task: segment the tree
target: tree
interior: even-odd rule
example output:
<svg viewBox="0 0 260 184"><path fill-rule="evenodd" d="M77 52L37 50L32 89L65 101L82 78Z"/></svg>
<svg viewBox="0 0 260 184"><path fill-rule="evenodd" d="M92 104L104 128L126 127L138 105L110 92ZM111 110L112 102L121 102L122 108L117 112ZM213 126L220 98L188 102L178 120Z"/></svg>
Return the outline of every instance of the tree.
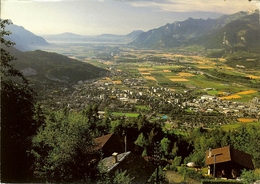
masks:
<svg viewBox="0 0 260 184"><path fill-rule="evenodd" d="M161 141L160 143L162 152L163 152L164 156L168 156L170 149L170 144L171 142L168 138L164 137Z"/></svg>
<svg viewBox="0 0 260 184"><path fill-rule="evenodd" d="M260 179L260 173L255 172L251 170L248 171L244 169L243 171L242 169L241 177L244 184L250 184L255 182L255 181Z"/></svg>
<svg viewBox="0 0 260 184"><path fill-rule="evenodd" d="M27 182L31 180L32 172L30 169L33 161L31 156L28 151L31 146L31 138L35 133L40 123L40 119L36 120L34 118L35 111L34 104L36 93L30 88L27 79L23 76L21 72L14 68L14 64L10 63L16 59L14 58L7 49L11 47L14 43L5 39L4 37L10 35L11 33L5 30L5 26L11 23L7 20L1 20L1 182Z"/></svg>
<svg viewBox="0 0 260 184"><path fill-rule="evenodd" d="M33 149L32 151L36 159L35 164L35 175L39 180L41 182L90 182L96 175L98 171L96 162L99 160L100 156L95 150L95 145L93 141L92 133L88 122L88 118L81 113L59 111L50 113L51 114L47 116L44 124L39 129L38 133L33 139Z"/></svg>
<svg viewBox="0 0 260 184"><path fill-rule="evenodd" d="M127 174L127 170L123 171L121 171L117 170L115 173L115 175L113 179L113 182L111 183L118 184L129 184L133 182L131 181L135 178L134 177L130 177L130 176L131 175Z"/></svg>

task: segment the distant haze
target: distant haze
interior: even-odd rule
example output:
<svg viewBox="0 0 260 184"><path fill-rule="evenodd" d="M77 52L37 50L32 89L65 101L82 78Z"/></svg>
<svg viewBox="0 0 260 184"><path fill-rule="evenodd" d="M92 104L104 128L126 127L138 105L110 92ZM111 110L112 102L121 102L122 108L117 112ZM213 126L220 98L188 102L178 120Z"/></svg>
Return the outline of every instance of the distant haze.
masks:
<svg viewBox="0 0 260 184"><path fill-rule="evenodd" d="M6 19L11 19L14 24L22 26L28 30L38 35L49 34L57 34L67 32L84 35L117 34L127 34L135 30L140 30L147 31L147 30L162 26L168 23L172 23L176 21L183 21L189 17L206 19L209 18L215 18L225 14L229 14L241 11L252 11L260 7L257 4L258 0L253 0L250 2L247 0L2 0L1 9L1 18Z"/></svg>

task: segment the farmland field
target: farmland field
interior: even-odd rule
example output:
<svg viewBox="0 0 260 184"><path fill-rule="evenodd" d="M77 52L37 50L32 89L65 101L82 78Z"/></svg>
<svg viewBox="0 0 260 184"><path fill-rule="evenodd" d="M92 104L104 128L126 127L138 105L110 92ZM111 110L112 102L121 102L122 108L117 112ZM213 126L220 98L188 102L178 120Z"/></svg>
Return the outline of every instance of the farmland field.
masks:
<svg viewBox="0 0 260 184"><path fill-rule="evenodd" d="M260 94L254 86L260 82L260 77L256 75L260 72L251 70L250 71L233 68L227 65L226 64L226 58L207 58L202 56L190 55L189 56L175 53L152 50L137 50L122 48L122 54L117 56L112 57L109 61L101 62L96 60L86 60L90 63L100 67L106 68L110 66L114 67L118 72L119 69L121 73L127 72L130 76L143 78L146 82L147 86L159 85L168 87L176 91L182 91L190 88L194 90L216 96L223 100L228 100L240 102L248 102L254 98L260 96ZM122 84L118 80L112 77L111 80L119 86ZM126 61L121 64L117 64L117 61ZM203 90L211 87L213 90ZM235 78L231 80L227 77L232 77ZM130 60L125 60L128 58L133 58ZM241 78L241 82L236 80ZM248 77L248 81L244 80ZM125 79L119 79L122 81Z"/></svg>

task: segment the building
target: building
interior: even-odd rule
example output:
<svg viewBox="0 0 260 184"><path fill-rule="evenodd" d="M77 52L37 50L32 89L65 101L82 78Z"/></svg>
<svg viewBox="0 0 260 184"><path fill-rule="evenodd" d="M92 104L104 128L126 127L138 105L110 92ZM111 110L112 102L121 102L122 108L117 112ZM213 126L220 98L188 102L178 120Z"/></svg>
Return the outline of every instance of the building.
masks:
<svg viewBox="0 0 260 184"><path fill-rule="evenodd" d="M102 136L95 139L94 141L96 145L96 148L94 149L101 151L102 153L102 157L104 158L110 156L115 152L120 153L124 152L124 139L121 140L117 135L113 134L108 134L103 136Z"/></svg>
<svg viewBox="0 0 260 184"><path fill-rule="evenodd" d="M245 169L249 170L253 170L254 168L252 160L251 155L233 148L230 146L225 146L227 147L223 147L215 149L210 149L206 151L206 164L208 167L208 174L210 174L214 176L215 177L231 179L235 179L241 175L241 170Z"/></svg>

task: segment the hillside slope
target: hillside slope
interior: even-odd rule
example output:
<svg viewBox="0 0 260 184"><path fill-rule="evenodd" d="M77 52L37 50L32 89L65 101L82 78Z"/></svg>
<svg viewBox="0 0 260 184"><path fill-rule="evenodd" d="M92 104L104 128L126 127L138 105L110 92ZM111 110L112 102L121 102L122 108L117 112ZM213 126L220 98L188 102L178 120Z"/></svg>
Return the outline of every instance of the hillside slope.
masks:
<svg viewBox="0 0 260 184"><path fill-rule="evenodd" d="M90 64L86 63L73 59L67 57L59 54L42 51L38 50L34 51L21 52L14 48L10 49L11 54L15 56L17 59L14 63L16 68L22 71L23 73L32 83L37 84L44 83L52 85L72 85L79 82L104 76L108 71L104 69L99 68Z"/></svg>

